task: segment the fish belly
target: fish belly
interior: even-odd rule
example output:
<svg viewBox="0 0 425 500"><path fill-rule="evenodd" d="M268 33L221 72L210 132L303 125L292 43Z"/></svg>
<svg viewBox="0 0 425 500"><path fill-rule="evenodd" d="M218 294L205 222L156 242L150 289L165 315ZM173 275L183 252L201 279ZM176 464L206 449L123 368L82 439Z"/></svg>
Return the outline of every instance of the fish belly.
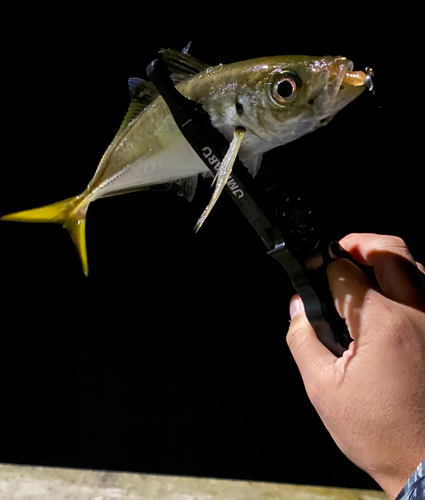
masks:
<svg viewBox="0 0 425 500"><path fill-rule="evenodd" d="M92 199L111 196L115 193L130 192L149 185L165 183L207 172L208 170L202 161L184 137L169 114L162 120L154 120L154 116L141 117L140 123L136 123L120 141L111 156L107 170L110 174L102 176L103 180L93 189L90 198Z"/></svg>

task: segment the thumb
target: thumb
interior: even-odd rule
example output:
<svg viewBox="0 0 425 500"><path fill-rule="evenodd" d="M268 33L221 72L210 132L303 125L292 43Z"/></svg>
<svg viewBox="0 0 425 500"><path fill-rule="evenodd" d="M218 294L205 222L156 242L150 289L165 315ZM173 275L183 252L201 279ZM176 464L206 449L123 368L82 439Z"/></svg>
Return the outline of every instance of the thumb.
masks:
<svg viewBox="0 0 425 500"><path fill-rule="evenodd" d="M313 328L309 322L306 315L303 303L299 295L295 295L291 300L290 307L291 322L286 339L290 350L299 369L305 385L308 391L308 384L318 380L323 372L324 367L335 362L338 358L320 342Z"/></svg>

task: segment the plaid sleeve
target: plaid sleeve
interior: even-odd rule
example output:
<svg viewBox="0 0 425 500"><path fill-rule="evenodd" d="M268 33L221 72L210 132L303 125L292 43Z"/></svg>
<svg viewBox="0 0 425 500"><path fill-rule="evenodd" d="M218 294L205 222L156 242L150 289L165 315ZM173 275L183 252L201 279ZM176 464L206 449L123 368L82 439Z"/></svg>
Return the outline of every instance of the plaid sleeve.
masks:
<svg viewBox="0 0 425 500"><path fill-rule="evenodd" d="M414 472L395 500L425 500L425 459L415 470Z"/></svg>

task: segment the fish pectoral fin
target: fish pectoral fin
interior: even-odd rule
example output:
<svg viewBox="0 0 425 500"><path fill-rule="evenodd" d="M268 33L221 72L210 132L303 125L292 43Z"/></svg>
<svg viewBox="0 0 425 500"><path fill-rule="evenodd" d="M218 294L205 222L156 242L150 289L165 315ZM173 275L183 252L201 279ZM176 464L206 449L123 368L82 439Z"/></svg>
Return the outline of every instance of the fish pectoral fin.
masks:
<svg viewBox="0 0 425 500"><path fill-rule="evenodd" d="M213 194L209 203L195 225L195 233L199 230L211 211L225 186L231 174L233 166L241 145L246 130L242 128L236 128L233 139L217 173L214 179L215 187Z"/></svg>

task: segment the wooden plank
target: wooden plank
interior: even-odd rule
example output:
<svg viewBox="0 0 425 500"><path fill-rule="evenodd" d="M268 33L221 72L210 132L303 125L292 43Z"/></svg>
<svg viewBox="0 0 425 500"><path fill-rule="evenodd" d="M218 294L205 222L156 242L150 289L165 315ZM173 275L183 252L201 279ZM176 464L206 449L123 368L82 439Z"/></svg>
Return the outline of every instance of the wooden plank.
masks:
<svg viewBox="0 0 425 500"><path fill-rule="evenodd" d="M382 492L367 490L347 489L231 480L139 474L117 472L22 466L0 464L0 500L110 500L254 500L384 500L389 498Z"/></svg>

